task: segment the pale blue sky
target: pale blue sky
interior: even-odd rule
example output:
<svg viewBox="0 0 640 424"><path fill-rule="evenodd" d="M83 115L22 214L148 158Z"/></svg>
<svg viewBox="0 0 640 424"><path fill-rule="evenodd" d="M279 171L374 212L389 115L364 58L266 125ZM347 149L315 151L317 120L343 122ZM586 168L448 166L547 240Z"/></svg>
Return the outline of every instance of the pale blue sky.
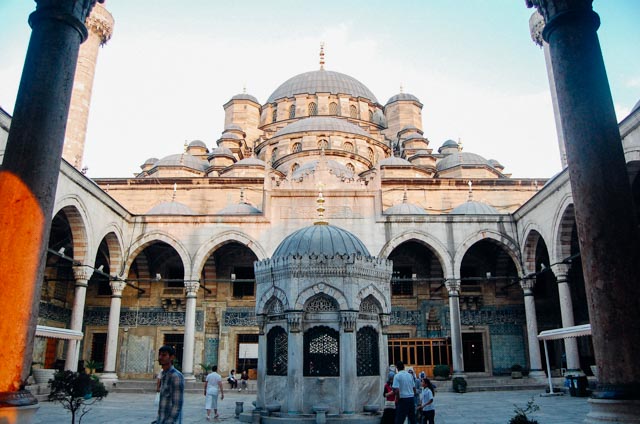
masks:
<svg viewBox="0 0 640 424"><path fill-rule="evenodd" d="M422 100L424 130L434 151L447 139L462 139L465 150L498 160L516 177L549 177L561 169L543 54L531 41L527 22L533 10L525 8L524 0L412 1L265 1L156 0L107 0L106 5L116 20L113 39L100 51L84 161L92 177L131 176L148 157L161 157L181 151L184 140L201 139L212 149L224 126L223 104L245 87L262 103L283 81L301 72L318 69L319 42L325 41L327 69L349 74L364 83L383 105L400 87ZM640 0L596 0L593 6L603 20L599 34L618 118L622 119L640 98ZM26 0L0 0L0 106L12 113L30 30L26 22L36 3Z"/></svg>

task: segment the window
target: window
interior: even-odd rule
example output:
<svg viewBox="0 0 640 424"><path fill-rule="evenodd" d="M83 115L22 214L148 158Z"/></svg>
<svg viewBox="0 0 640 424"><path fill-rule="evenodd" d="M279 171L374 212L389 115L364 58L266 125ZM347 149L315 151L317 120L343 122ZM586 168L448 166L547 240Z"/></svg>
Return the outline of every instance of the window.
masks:
<svg viewBox="0 0 640 424"><path fill-rule="evenodd" d="M278 153L277 148L275 148L272 150L271 157L271 161L272 163L276 161Z"/></svg>
<svg viewBox="0 0 640 424"><path fill-rule="evenodd" d="M412 267L402 267L398 266L393 268L393 272L391 282L391 295L413 295L413 290Z"/></svg>
<svg viewBox="0 0 640 424"><path fill-rule="evenodd" d="M373 113L370 109L368 112L369 120L371 122L373 122Z"/></svg>
<svg viewBox="0 0 640 424"><path fill-rule="evenodd" d="M331 102L329 105L329 114L332 115L339 115L338 106L339 105L335 102Z"/></svg>
<svg viewBox="0 0 640 424"><path fill-rule="evenodd" d="M299 165L298 163L294 163L291 168L291 171L292 173L299 169Z"/></svg>
<svg viewBox="0 0 640 424"><path fill-rule="evenodd" d="M356 358L357 376L370 376L379 375L380 371L379 358L378 334L376 330L369 325L358 330L356 339L357 349Z"/></svg>
<svg viewBox="0 0 640 424"><path fill-rule="evenodd" d="M308 330L304 333L303 376L340 376L339 357L339 332L325 326L317 326Z"/></svg>
<svg viewBox="0 0 640 424"><path fill-rule="evenodd" d="M295 105L291 105L289 109L289 119L291 119L295 118L296 113L296 109Z"/></svg>
<svg viewBox="0 0 640 424"><path fill-rule="evenodd" d="M356 106L352 105L350 107L350 117L356 119L358 118L358 112Z"/></svg>
<svg viewBox="0 0 640 424"><path fill-rule="evenodd" d="M267 334L267 375L286 376L288 367L288 336L285 330L281 327L278 326L271 329Z"/></svg>
<svg viewBox="0 0 640 424"><path fill-rule="evenodd" d="M346 167L351 173L355 173L355 168L353 164L349 163L348 164L347 162Z"/></svg>
<svg viewBox="0 0 640 424"><path fill-rule="evenodd" d="M308 105L308 114L309 116L313 116L317 115L317 104L314 102L310 102Z"/></svg>
<svg viewBox="0 0 640 424"><path fill-rule="evenodd" d="M318 149L328 149L328 141L325 139L320 139L322 140L318 141Z"/></svg>
<svg viewBox="0 0 640 424"><path fill-rule="evenodd" d="M375 154L372 148L368 148L368 157L371 162L375 162Z"/></svg>
<svg viewBox="0 0 640 424"><path fill-rule="evenodd" d="M254 296L254 287L255 283L254 268L252 267L234 267L233 272L235 280L232 275L233 297L239 298L246 297L250 297Z"/></svg>
<svg viewBox="0 0 640 424"><path fill-rule="evenodd" d="M244 370L257 369L258 355L258 346L259 334L238 334L237 339L237 347L236 364L235 368L239 375Z"/></svg>
<svg viewBox="0 0 640 424"><path fill-rule="evenodd" d="M277 107L275 107L273 108L272 117L272 123L275 123L277 120Z"/></svg>
<svg viewBox="0 0 640 424"><path fill-rule="evenodd" d="M343 149L348 152L354 152L354 145L350 142L345 142L343 145Z"/></svg>
<svg viewBox="0 0 640 424"><path fill-rule="evenodd" d="M302 151L302 146L300 142L297 142L292 145L292 153L294 153Z"/></svg>

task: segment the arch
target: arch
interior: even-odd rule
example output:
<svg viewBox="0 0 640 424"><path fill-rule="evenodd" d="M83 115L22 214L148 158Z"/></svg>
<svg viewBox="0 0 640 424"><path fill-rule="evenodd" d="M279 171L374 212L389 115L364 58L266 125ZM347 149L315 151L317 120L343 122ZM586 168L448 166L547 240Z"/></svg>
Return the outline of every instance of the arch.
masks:
<svg viewBox="0 0 640 424"><path fill-rule="evenodd" d="M228 230L215 235L201 245L194 256L193 263L193 275L194 279L199 279L200 274L207 260L212 253L224 244L231 242L236 242L245 246L256 256L258 261L268 258L265 251L256 240L245 234L236 230Z"/></svg>
<svg viewBox="0 0 640 424"><path fill-rule="evenodd" d="M105 234L96 240L105 240L108 248L109 253L110 271L112 275L122 276L122 273L124 264L123 261L124 257L123 255L124 249L122 241L122 235L119 228L114 225L111 225L102 233Z"/></svg>
<svg viewBox="0 0 640 424"><path fill-rule="evenodd" d="M387 242L381 249L377 257L389 259L388 258L392 251L400 245L405 242L413 240L423 244L433 252L438 259L443 271L445 278L452 278L454 274L451 266L452 262L452 258L447 249L441 242L432 236L426 233L414 230L409 230L398 235Z"/></svg>
<svg viewBox="0 0 640 424"><path fill-rule="evenodd" d="M303 310L306 312L337 312L339 308L338 302L332 297L324 293L318 293L310 298L304 303Z"/></svg>
<svg viewBox="0 0 640 424"><path fill-rule="evenodd" d="M358 119L358 111L355 105L350 105L349 109L350 113L350 117L356 119Z"/></svg>
<svg viewBox="0 0 640 424"><path fill-rule="evenodd" d="M357 295L357 305L355 305L359 311L360 305L364 299L370 296L374 298L379 304L381 308L382 313L391 313L391 307L387 301L387 297L377 288L372 284L371 284L361 290Z"/></svg>
<svg viewBox="0 0 640 424"><path fill-rule="evenodd" d="M172 235L157 230L144 234L136 239L131 245L125 259L124 275L127 275L131 266L139 254L148 246L154 242L161 241L167 244L176 251L182 262L185 275L184 276L184 280L189 280L193 278L190 274L192 267L192 262L188 251L183 244Z"/></svg>
<svg viewBox="0 0 640 424"><path fill-rule="evenodd" d="M262 294L260 298L256 303L256 308L257 314L264 314L267 303L273 299L278 299L282 303L284 311L289 310L289 304L288 299L285 292L281 289L276 287L270 287L266 292Z"/></svg>
<svg viewBox="0 0 640 424"><path fill-rule="evenodd" d="M267 356L266 360L267 368L266 373L269 375L286 376L288 371L288 336L286 330L281 326L273 326L268 332L266 336L267 342Z"/></svg>
<svg viewBox="0 0 640 424"><path fill-rule="evenodd" d="M296 153L302 151L302 143L298 142L294 142L291 148L291 152L293 153Z"/></svg>
<svg viewBox="0 0 640 424"><path fill-rule="evenodd" d="M318 114L318 110L317 105L315 102L310 102L308 105L308 116L315 116Z"/></svg>
<svg viewBox="0 0 640 424"><path fill-rule="evenodd" d="M535 229L529 229L527 234L523 241L522 246L522 250L523 272L526 274L533 272L535 272L536 251L538 243L542 238L542 237L539 231Z"/></svg>
<svg viewBox="0 0 640 424"><path fill-rule="evenodd" d="M497 243L502 247L512 260L519 276L523 274L522 265L520 258L520 250L514 240L494 230L482 230L467 238L459 247L455 253L454 264L455 278L459 278L459 274L463 259L468 250L477 242L485 240L490 240Z"/></svg>
<svg viewBox="0 0 640 424"><path fill-rule="evenodd" d="M334 299L338 304L340 310L347 310L351 309L345 295L339 290L333 286L322 283L317 283L301 292L296 300L295 305L295 310L303 310L304 306L310 298L318 294L324 294Z"/></svg>
<svg viewBox="0 0 640 424"><path fill-rule="evenodd" d="M554 263L562 262L566 258L571 256L571 237L575 220L573 200L571 196L567 195L561 202L554 217L554 224L553 228L554 240L552 246L552 257L551 261Z"/></svg>
<svg viewBox="0 0 640 424"><path fill-rule="evenodd" d="M89 261L95 254L91 248L93 245L90 232L90 218L84 203L77 195L70 195L64 197L57 202L54 208L54 212L52 216L54 217L60 212L64 213L70 226L73 246L73 259L86 265L90 265ZM97 245L93 250L97 251Z"/></svg>
<svg viewBox="0 0 640 424"><path fill-rule="evenodd" d="M339 115L339 113L338 104L335 102L331 102L329 105L329 115Z"/></svg>

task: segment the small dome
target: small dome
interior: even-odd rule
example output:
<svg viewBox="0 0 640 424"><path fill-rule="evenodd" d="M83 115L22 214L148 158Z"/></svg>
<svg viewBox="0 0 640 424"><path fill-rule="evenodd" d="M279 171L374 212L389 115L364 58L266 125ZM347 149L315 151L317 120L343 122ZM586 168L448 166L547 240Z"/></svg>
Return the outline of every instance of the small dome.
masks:
<svg viewBox="0 0 640 424"><path fill-rule="evenodd" d="M265 162L253 156L250 157L246 158L245 158L237 162L234 166L258 166L263 167L265 166Z"/></svg>
<svg viewBox="0 0 640 424"><path fill-rule="evenodd" d="M468 201L453 209L449 214L464 215L486 215L501 214L495 208L485 203L474 201Z"/></svg>
<svg viewBox="0 0 640 424"><path fill-rule="evenodd" d="M399 101L414 101L420 103L421 103L417 97L411 94L407 93L398 93L390 98L387 102L386 105Z"/></svg>
<svg viewBox="0 0 640 424"><path fill-rule="evenodd" d="M455 152L445 157L436 163L436 171L441 171L458 166L463 165L489 165L487 160L481 156L473 153L467 152Z"/></svg>
<svg viewBox="0 0 640 424"><path fill-rule="evenodd" d="M237 204L230 205L217 212L217 214L222 215L258 215L263 213L260 210L249 204L244 202L241 202Z"/></svg>
<svg viewBox="0 0 640 424"><path fill-rule="evenodd" d="M424 140L424 136L418 133L412 133L401 139L404 141L405 141L417 139Z"/></svg>
<svg viewBox="0 0 640 424"><path fill-rule="evenodd" d="M354 177L354 173L348 168L343 164L334 160L327 160L327 167L331 173L339 177L352 178ZM300 178L305 175L307 175L315 171L319 164L319 160L314 160L303 164L297 169L293 172L291 178L296 179Z"/></svg>
<svg viewBox="0 0 640 424"><path fill-rule="evenodd" d="M273 138L294 133L320 131L324 132L331 131L355 134L367 137L372 137L360 127L347 121L348 120L331 117L308 117L295 122L279 130L274 134Z"/></svg>
<svg viewBox="0 0 640 424"><path fill-rule="evenodd" d="M458 148L459 146L459 144L453 140L449 139L450 140L446 140L442 145L441 148L449 148L453 147Z"/></svg>
<svg viewBox="0 0 640 424"><path fill-rule="evenodd" d="M391 156L392 157L385 158L379 161L379 165L384 166L413 166L410 162L405 159L399 157Z"/></svg>
<svg viewBox="0 0 640 424"><path fill-rule="evenodd" d="M231 139L236 140L240 140L243 138L240 136L232 132L225 132L221 135L220 140Z"/></svg>
<svg viewBox="0 0 640 424"><path fill-rule="evenodd" d="M377 99L369 89L363 84L351 76L337 72L322 69L320 70L303 73L295 76L286 81L277 88L268 98L267 103L272 103L281 98L290 98L297 94L313 94L317 93L346 94L356 97L361 97L377 103Z"/></svg>
<svg viewBox="0 0 640 424"><path fill-rule="evenodd" d="M259 103L257 99L253 96L249 94L243 93L239 94L237 94L232 97L231 100L248 100L253 102L259 105Z"/></svg>
<svg viewBox="0 0 640 424"><path fill-rule="evenodd" d="M428 213L424 209L416 205L409 203L402 203L390 207L385 210L382 214L389 215L425 215Z"/></svg>
<svg viewBox="0 0 640 424"><path fill-rule="evenodd" d="M199 140L193 140L195 141L191 141L188 145L188 147L201 147L206 149L207 147L206 145L203 141Z"/></svg>
<svg viewBox="0 0 640 424"><path fill-rule="evenodd" d="M229 156L234 157L232 152L229 148L222 146L221 146L212 150L211 155L210 153L209 158L216 156Z"/></svg>
<svg viewBox="0 0 640 424"><path fill-rule="evenodd" d="M187 153L178 154L170 155L158 161L155 165L155 167L185 167L195 169L200 171L204 171L208 166L207 162L206 162Z"/></svg>
<svg viewBox="0 0 640 424"><path fill-rule="evenodd" d="M225 133L229 131L239 131L243 132L243 129L238 125L232 123L232 124L227 125L224 130L223 133Z"/></svg>
<svg viewBox="0 0 640 424"><path fill-rule="evenodd" d="M143 167L147 165L153 165L159 161L159 159L157 158L148 158L142 165Z"/></svg>
<svg viewBox="0 0 640 424"><path fill-rule="evenodd" d="M504 166L498 161L494 159L490 159L486 162L488 162L488 164L497 169L504 169Z"/></svg>
<svg viewBox="0 0 640 424"><path fill-rule="evenodd" d="M163 202L152 207L145 215L195 215L195 213L186 205L182 203L172 201L170 202Z"/></svg>
<svg viewBox="0 0 640 424"><path fill-rule="evenodd" d="M348 231L332 225L312 225L296 231L285 238L276 249L271 259L287 257L293 255L322 255L333 256L338 254L343 255L347 255L370 256L369 251L357 237Z"/></svg>

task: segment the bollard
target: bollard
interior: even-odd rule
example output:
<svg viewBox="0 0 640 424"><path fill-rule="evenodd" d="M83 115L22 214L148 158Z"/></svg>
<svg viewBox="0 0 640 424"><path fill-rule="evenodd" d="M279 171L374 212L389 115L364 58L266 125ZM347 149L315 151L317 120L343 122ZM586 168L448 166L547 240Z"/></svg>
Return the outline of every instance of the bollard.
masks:
<svg viewBox="0 0 640 424"><path fill-rule="evenodd" d="M235 416L237 419L243 411L243 401L236 401Z"/></svg>

